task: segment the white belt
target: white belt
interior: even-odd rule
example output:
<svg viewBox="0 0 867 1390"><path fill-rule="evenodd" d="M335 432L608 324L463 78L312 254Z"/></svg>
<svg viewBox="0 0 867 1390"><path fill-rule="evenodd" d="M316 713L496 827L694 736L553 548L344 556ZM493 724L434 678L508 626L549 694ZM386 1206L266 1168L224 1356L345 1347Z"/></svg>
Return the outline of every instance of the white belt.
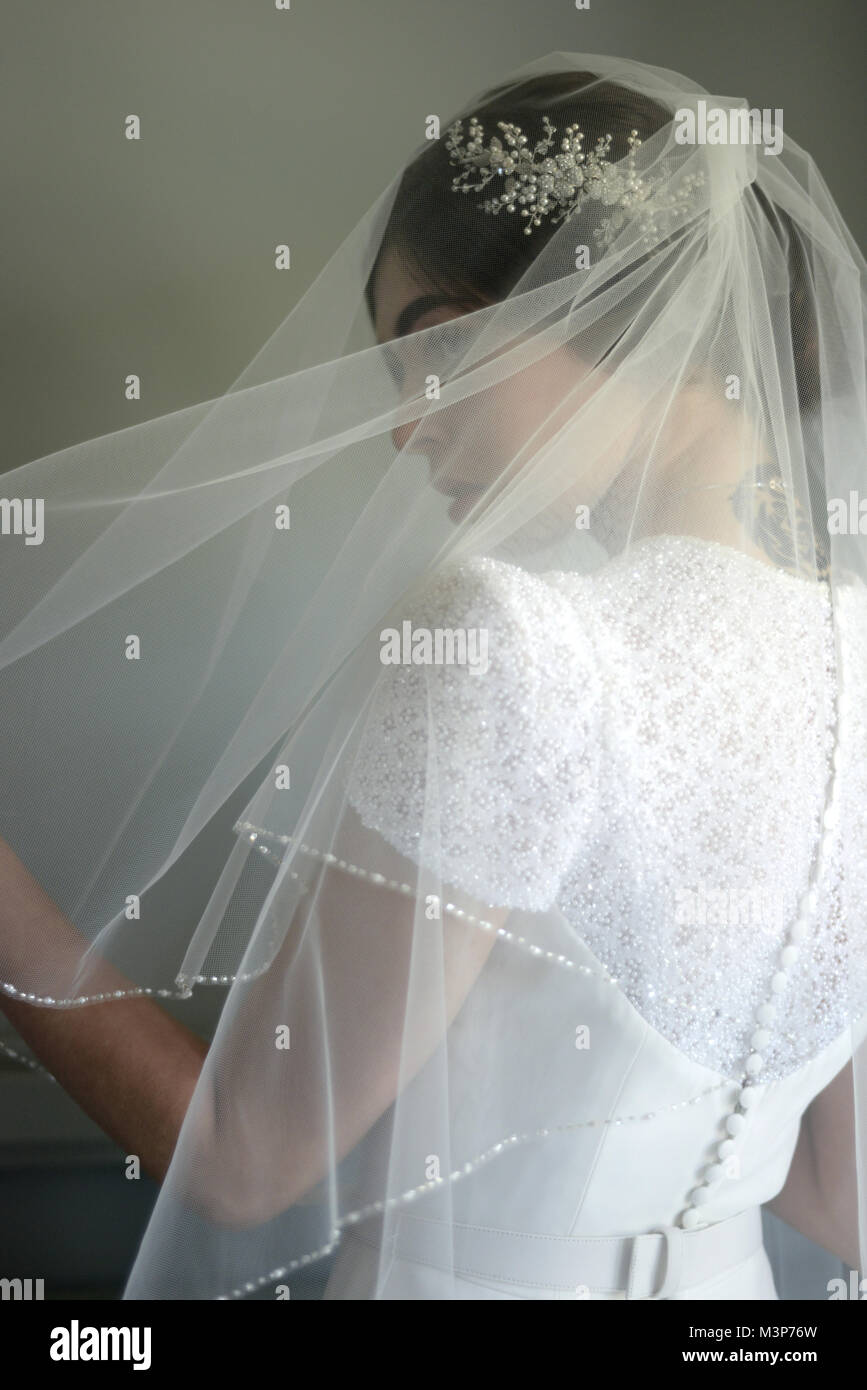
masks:
<svg viewBox="0 0 867 1390"><path fill-rule="evenodd" d="M622 1293L628 1299L667 1299L740 1263L762 1248L761 1212L757 1206L717 1223L690 1231L671 1226L633 1236L563 1236L520 1232L438 1221L401 1213L387 1250L398 1257L473 1277L572 1292L585 1288L591 1293Z"/></svg>

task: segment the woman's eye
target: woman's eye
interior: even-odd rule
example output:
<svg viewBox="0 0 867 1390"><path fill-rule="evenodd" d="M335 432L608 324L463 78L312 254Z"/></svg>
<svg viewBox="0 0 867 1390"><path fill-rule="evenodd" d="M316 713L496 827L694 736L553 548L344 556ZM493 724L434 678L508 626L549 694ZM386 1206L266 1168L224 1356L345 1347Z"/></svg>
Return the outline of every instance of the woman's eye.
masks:
<svg viewBox="0 0 867 1390"><path fill-rule="evenodd" d="M402 339L402 349L399 354L387 349L385 353L385 360L392 378L398 387L403 387L405 378L404 361L410 369L410 375L422 374L443 352L452 353L460 348L462 340L461 329L446 322L435 326L430 338L424 345L409 343L407 339Z"/></svg>

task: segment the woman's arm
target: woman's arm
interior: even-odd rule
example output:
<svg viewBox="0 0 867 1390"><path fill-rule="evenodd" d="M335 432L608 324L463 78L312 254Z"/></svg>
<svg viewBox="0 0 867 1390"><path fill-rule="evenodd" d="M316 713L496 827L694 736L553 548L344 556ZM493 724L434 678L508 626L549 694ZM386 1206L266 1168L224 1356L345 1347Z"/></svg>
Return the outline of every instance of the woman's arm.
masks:
<svg viewBox="0 0 867 1390"><path fill-rule="evenodd" d="M443 921L442 1010L414 1030L412 1054L405 1048L406 979L411 966L415 902L396 893L379 889L338 869L321 870L318 885L317 951L313 973L287 995L290 964L298 945L294 922L267 973L247 986L229 1044L200 1089L190 1135L197 1187L189 1196L213 1221L239 1228L265 1221L303 1196L324 1176L323 1164L349 1153L432 1054L466 998L497 939L495 930L484 932L450 918ZM126 1152L139 1154L144 1170L163 1180L210 1046L148 998L131 998L67 1009L25 1004L0 992L0 1006L38 1057L79 1104ZM7 845L0 841L0 962L17 958L19 966L48 948L56 960L65 946L73 964L82 957L82 938ZM292 1055L301 1065L287 1068L278 1096L263 1082L262 1047L272 1048L275 1023L292 1025ZM306 1065L319 1066L322 1020L317 986L321 969L327 982L329 1045L334 1066L330 1107L326 1107ZM88 981L88 993L130 988L130 982L104 962ZM357 858L359 821L351 812L342 826L340 849L347 859ZM390 876L405 878L411 866L383 843L381 863L390 867ZM508 909L485 910L495 929L507 921Z"/></svg>
<svg viewBox="0 0 867 1390"><path fill-rule="evenodd" d="M69 1008L29 1004L0 991L0 1008L39 1059L83 1109L126 1153L138 1155L145 1171L161 1182L173 1153L180 1127L209 1045L148 997L134 997ZM72 967L81 957L85 942L5 842L0 840L0 961L5 964L23 963L47 949L60 967L65 952ZM97 993L134 988L130 981L104 962L88 978L88 991Z"/></svg>
<svg viewBox="0 0 867 1390"><path fill-rule="evenodd" d="M798 1141L785 1185L767 1208L792 1227L839 1258L852 1270L860 1267L855 1130L852 1063L850 1061L813 1101L803 1116Z"/></svg>
<svg viewBox="0 0 867 1390"><path fill-rule="evenodd" d="M196 1172L196 1201L219 1223L239 1229L264 1222L300 1200L357 1145L432 1056L467 999L511 912L505 908L484 908L456 890L449 890L456 904L487 918L493 929L486 931L447 914L430 925L434 946L429 957L417 931L418 900L340 869L320 865L269 970L246 988L230 1033L209 1058L189 1131L193 1152L188 1167ZM339 858L354 864L369 864L371 837L353 810L346 811L333 847ZM412 882L416 868L377 836L376 867L388 879ZM291 1050L275 1053L275 1026L291 1028ZM429 968L419 998L414 998L412 980Z"/></svg>

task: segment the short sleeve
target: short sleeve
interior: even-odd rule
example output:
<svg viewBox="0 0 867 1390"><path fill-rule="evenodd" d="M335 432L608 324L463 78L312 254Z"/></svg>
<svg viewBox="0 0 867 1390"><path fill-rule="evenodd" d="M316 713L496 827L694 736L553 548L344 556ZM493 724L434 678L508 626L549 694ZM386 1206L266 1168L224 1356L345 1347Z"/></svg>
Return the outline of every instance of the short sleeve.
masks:
<svg viewBox="0 0 867 1390"><path fill-rule="evenodd" d="M597 788L600 685L590 643L573 602L539 577L504 562L485 557L470 560L438 575L412 609L410 636L426 631L434 656L437 632L445 634L439 652L444 656L448 635L464 633L466 661L408 660L383 665L350 778L349 799L364 824L417 864L436 843L435 869L445 884L463 890L488 905L535 911L549 908L594 816Z"/></svg>

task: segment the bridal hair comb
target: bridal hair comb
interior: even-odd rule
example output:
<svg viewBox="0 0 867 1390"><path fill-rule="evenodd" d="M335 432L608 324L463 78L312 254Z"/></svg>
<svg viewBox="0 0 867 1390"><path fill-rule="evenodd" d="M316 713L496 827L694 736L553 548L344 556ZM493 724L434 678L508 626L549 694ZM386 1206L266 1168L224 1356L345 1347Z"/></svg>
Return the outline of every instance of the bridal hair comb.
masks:
<svg viewBox="0 0 867 1390"><path fill-rule="evenodd" d="M648 203L653 193L653 184L636 173L635 156L642 142L636 129L627 136L628 152L622 163L609 160L612 135L599 136L592 152L583 151L584 133L576 123L564 128L558 155L550 155L556 129L547 115L543 117L545 136L531 149L519 125L498 121L504 139L495 136L485 145L483 127L475 116L469 118L469 141L461 143L463 121L457 120L447 129L445 141L451 164L464 166L452 182L452 191L465 193L483 188L497 176L505 179L502 193L478 205L484 212L496 214L504 210L529 219L524 231L528 235L549 215L552 225L569 218L590 199L611 207L613 212L594 231L594 239L605 247L613 241L636 206ZM656 241L662 230L656 221L661 212L674 221L687 209L693 189L704 181L702 172L684 177L677 191L646 209L642 221L646 242ZM469 181L474 173L479 176L476 182Z"/></svg>

